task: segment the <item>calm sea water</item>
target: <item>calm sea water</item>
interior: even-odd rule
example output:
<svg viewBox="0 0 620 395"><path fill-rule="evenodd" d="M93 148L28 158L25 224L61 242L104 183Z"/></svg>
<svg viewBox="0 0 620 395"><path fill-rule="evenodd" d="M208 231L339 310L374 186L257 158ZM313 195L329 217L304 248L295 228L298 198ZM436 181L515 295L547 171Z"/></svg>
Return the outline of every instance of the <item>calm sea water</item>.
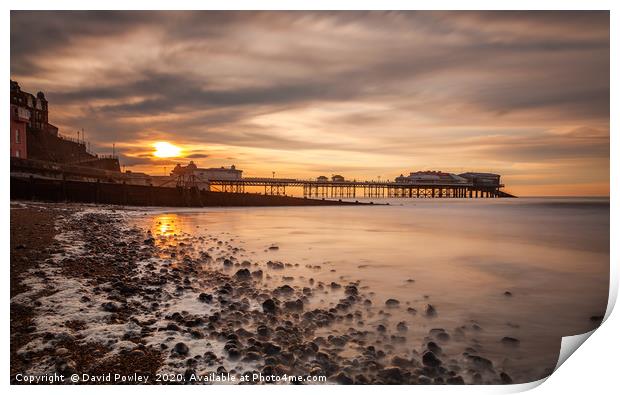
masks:
<svg viewBox="0 0 620 395"><path fill-rule="evenodd" d="M589 317L604 314L608 296L609 274L609 199L545 198L520 198L516 199L460 200L418 200L392 199L389 206L239 208L175 209L151 211L135 217L135 223L156 233L183 233L215 237L243 248L240 258L263 264L269 260L299 264L270 274L274 286L284 282L293 285L307 285L309 277L325 283L359 281L363 290L371 295L376 313L385 308L384 303L387 298L399 299L402 308L390 312L387 325L405 320L409 328L405 347L419 350L431 328L444 328L451 333L460 326L476 324L482 329L466 340L447 342L445 349L457 355L467 346L472 346L519 381L530 381L540 377L556 365L561 337L589 331L596 326ZM374 314L365 324L369 330L386 321L385 314ZM520 339L520 347L507 347L500 342L504 335ZM437 317L430 319L421 314L429 302L439 311ZM311 300L317 306L336 302L326 293ZM407 314L406 307L418 309L418 315ZM279 249L268 249L275 244Z"/></svg>

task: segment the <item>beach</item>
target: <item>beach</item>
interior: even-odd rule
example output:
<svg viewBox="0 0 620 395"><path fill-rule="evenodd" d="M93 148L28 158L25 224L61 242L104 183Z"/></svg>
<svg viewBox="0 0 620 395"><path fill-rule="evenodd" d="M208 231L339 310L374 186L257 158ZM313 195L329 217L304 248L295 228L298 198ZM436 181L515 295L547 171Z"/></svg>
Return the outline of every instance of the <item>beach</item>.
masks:
<svg viewBox="0 0 620 395"><path fill-rule="evenodd" d="M180 383L435 384L504 384L534 381L551 374L557 360L561 337L596 329L606 309L609 262L609 200L521 200L515 203L495 201L413 202L387 206L174 209L14 202L11 207L11 381L17 383L16 375L63 375L62 383Z"/></svg>

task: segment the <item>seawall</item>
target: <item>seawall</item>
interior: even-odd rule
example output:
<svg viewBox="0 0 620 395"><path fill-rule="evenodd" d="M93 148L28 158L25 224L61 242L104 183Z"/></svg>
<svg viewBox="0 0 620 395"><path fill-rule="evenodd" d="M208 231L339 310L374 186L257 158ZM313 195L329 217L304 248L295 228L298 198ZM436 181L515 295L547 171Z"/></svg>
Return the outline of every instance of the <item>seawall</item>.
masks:
<svg viewBox="0 0 620 395"><path fill-rule="evenodd" d="M312 199L283 196L275 196L246 193L213 192L201 190L189 190L176 188L97 182L18 177L11 176L10 183L10 192L11 200L33 200L55 202L74 202L136 206L206 207L229 206L285 206L358 205L367 203L344 202L329 200Z"/></svg>

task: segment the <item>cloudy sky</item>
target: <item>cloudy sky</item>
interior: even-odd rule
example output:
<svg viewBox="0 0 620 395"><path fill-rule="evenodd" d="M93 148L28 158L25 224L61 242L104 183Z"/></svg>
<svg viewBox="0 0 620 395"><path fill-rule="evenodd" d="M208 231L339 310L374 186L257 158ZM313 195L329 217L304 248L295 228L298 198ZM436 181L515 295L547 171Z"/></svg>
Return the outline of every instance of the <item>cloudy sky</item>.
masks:
<svg viewBox="0 0 620 395"><path fill-rule="evenodd" d="M71 137L83 127L94 151L109 153L114 142L127 169L161 174L178 160L154 158L152 144L163 140L182 147L183 161L193 160L203 167L235 164L249 176L308 177L338 173L352 179L390 179L413 170L490 171L502 174L507 190L522 195L609 195L609 13L603 12L75 12L11 12L11 77L29 92L44 91L50 103L50 121Z"/></svg>

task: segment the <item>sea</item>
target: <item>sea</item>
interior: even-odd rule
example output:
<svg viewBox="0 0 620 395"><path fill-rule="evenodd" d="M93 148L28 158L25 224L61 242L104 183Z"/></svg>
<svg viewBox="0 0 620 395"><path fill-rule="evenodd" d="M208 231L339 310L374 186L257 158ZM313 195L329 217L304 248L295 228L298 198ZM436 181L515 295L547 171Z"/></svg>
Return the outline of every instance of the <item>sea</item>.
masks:
<svg viewBox="0 0 620 395"><path fill-rule="evenodd" d="M357 325L374 332L379 324L391 327L405 323L403 353L414 353L428 343L431 329L445 329L453 338L441 344L447 354L458 355L472 349L493 361L494 365L510 373L516 382L532 381L550 374L557 362L562 337L583 333L595 328L606 311L609 287L610 211L608 198L572 198L465 199L371 199L374 205L298 207L194 208L147 209L131 218L132 223L157 235L185 234L226 241L238 249L240 258L267 269L269 261L287 263L283 270L267 271L266 281L273 287L284 284L302 287L310 283L341 284L356 283L372 302L368 318ZM338 301L327 290L312 297L308 308L335 305ZM399 309L389 309L384 303L389 299L399 300ZM326 337L342 328L322 328ZM437 315L426 316L427 305L432 305Z"/></svg>

